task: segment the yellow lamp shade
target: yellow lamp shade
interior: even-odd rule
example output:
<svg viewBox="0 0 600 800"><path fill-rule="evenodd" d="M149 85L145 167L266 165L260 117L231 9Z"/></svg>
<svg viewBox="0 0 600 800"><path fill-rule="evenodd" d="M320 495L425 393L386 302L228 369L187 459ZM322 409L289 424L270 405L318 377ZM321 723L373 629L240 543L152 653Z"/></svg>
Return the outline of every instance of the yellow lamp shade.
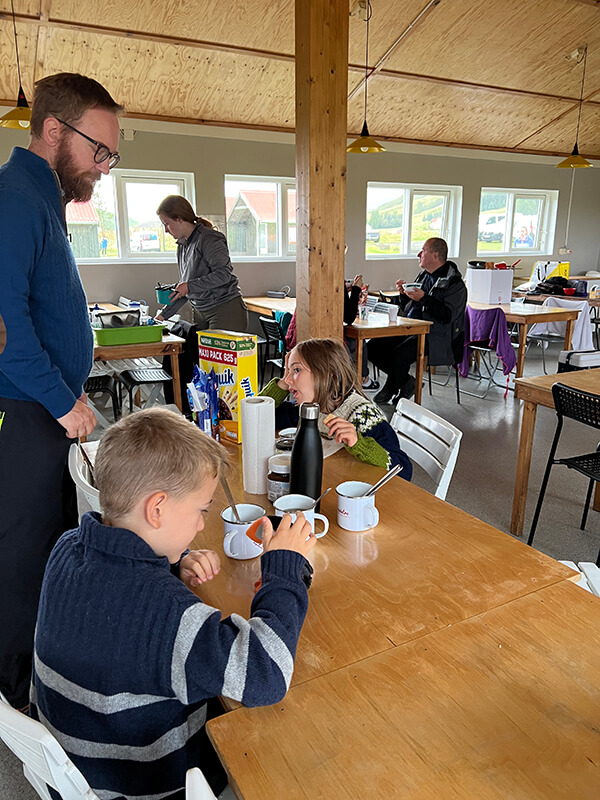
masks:
<svg viewBox="0 0 600 800"><path fill-rule="evenodd" d="M30 129L31 112L22 88L20 85L17 103L16 107L0 118L0 127L28 130Z"/></svg>
<svg viewBox="0 0 600 800"><path fill-rule="evenodd" d="M578 144L576 143L572 152L568 157L555 166L558 168L581 168L592 167L593 165L580 155L578 149Z"/></svg>
<svg viewBox="0 0 600 800"><path fill-rule="evenodd" d="M370 136L366 121L365 121L361 132L361 136L351 143L347 148L347 153L370 153L385 152L386 148L379 144L375 139Z"/></svg>

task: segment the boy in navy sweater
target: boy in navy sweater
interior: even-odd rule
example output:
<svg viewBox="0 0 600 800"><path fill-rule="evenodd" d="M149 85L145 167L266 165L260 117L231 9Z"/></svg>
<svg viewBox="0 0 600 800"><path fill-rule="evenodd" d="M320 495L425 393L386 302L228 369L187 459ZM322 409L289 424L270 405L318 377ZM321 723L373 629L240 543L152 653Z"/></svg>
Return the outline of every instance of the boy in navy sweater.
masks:
<svg viewBox="0 0 600 800"><path fill-rule="evenodd" d="M252 707L280 702L289 687L298 639L307 609L306 557L316 540L302 514L293 525L288 514L274 534L268 518L263 525L262 586L253 599L249 621L234 614L223 620L219 611L202 603L190 589L216 577L220 564L216 552L200 550L184 553L204 524L202 519L227 461L225 450L188 421L164 409L151 409L126 417L107 431L97 452L95 472L103 514L85 514L78 529L62 535L50 556L43 584L36 631L31 713L52 731L101 799L183 797L186 769L200 765L217 794L227 781L205 733L205 723L218 694Z"/></svg>

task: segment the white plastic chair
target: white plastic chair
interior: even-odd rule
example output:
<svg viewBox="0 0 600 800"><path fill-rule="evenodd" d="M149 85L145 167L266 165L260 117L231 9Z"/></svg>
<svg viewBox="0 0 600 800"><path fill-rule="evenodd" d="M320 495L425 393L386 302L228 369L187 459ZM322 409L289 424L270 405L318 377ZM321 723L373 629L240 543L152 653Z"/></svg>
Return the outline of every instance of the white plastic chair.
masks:
<svg viewBox="0 0 600 800"><path fill-rule="evenodd" d="M100 512L99 492L96 488L92 486L89 480L89 469L85 462L77 444L72 444L69 450L68 459L69 472L74 482L83 494L93 511Z"/></svg>
<svg viewBox="0 0 600 800"><path fill-rule="evenodd" d="M432 412L405 398L400 398L390 422L397 435L402 448L412 460L421 466L430 476L436 484L435 496L444 501L456 463L462 435L462 431Z"/></svg>
<svg viewBox="0 0 600 800"><path fill-rule="evenodd" d="M51 800L47 785L52 786L64 800L100 800L92 790L84 777L71 761L57 740L42 724L28 717L8 704L5 698L0 693L0 737L22 763L25 777L43 800Z"/></svg>
<svg viewBox="0 0 600 800"><path fill-rule="evenodd" d="M195 767L188 770L186 774L186 795L185 793L186 800L217 800L204 775L199 768Z"/></svg>

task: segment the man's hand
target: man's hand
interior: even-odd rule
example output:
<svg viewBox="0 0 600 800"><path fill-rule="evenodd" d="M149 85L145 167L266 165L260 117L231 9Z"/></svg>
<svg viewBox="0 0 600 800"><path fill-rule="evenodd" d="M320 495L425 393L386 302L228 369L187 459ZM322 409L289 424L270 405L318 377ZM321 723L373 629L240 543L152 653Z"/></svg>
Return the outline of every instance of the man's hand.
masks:
<svg viewBox="0 0 600 800"><path fill-rule="evenodd" d="M182 558L180 562L180 578L187 587L192 589L211 579L219 573L220 569L220 559L216 552L209 550L193 550Z"/></svg>
<svg viewBox="0 0 600 800"><path fill-rule="evenodd" d="M310 524L305 518L303 512L298 512L296 519L293 523L291 515L285 514L275 533L271 524L267 517L263 519L263 546L264 552L282 549L294 551L306 557L316 543L316 535L312 532Z"/></svg>
<svg viewBox="0 0 600 800"><path fill-rule="evenodd" d="M355 426L350 422L340 417L334 417L325 423L329 429L330 435L334 437L336 442L345 444L349 447L356 445L358 438L357 432Z"/></svg>
<svg viewBox="0 0 600 800"><path fill-rule="evenodd" d="M352 287L357 286L361 289L364 283L363 274L359 274L354 277L354 278L351 285Z"/></svg>
<svg viewBox="0 0 600 800"><path fill-rule="evenodd" d="M425 294L421 289L417 288L409 290L404 290L404 294L414 301L420 302L425 295Z"/></svg>
<svg viewBox="0 0 600 800"><path fill-rule="evenodd" d="M65 428L67 437L74 439L88 435L95 429L97 422L96 417L92 409L88 407L86 397L86 402L82 402L81 399L77 400L73 408L65 415L56 420Z"/></svg>
<svg viewBox="0 0 600 800"><path fill-rule="evenodd" d="M170 296L171 303L172 302L188 295L188 282L183 282L178 284L173 291Z"/></svg>
<svg viewBox="0 0 600 800"><path fill-rule="evenodd" d="M401 294L405 292L404 291L403 286L405 282L404 279L398 279L396 282L396 288Z"/></svg>

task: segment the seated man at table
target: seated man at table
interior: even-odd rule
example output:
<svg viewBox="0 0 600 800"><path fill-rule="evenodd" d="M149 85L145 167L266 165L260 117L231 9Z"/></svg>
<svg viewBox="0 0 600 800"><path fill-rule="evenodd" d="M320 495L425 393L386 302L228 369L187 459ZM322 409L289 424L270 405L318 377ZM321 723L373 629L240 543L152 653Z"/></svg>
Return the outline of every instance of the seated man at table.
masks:
<svg viewBox="0 0 600 800"><path fill-rule="evenodd" d="M405 281L400 279L395 283L400 293L398 299L402 316L434 322L426 338L426 352L430 366L449 365L461 360L463 348L464 319L467 296L467 290L456 264L447 260L447 244L442 238L429 238L418 255L421 270L415 280L421 288L404 288ZM415 391L415 378L409 374L410 365L417 361L417 336L373 338L368 343L369 360L387 374L387 380L380 392L373 398L376 403L396 402L399 397L410 397Z"/></svg>
<svg viewBox="0 0 600 800"><path fill-rule="evenodd" d="M302 513L294 523L285 515L275 535L268 519L263 522L262 586L253 598L249 622L236 614L222 620L220 611L204 604L194 593L205 580L218 579L219 557L210 550L186 550L204 525L203 518L227 461L226 450L184 418L156 407L128 416L110 428L100 443L94 469L103 514L86 513L77 529L63 535L53 549L45 573L36 629L31 714L51 730L99 797L130 797L183 798L186 770L198 765L217 794L228 782L205 732L205 720L220 713L216 696L223 695L248 706L270 705L283 699L291 680L297 643L307 609L307 586L312 571L305 558L316 540Z"/></svg>

